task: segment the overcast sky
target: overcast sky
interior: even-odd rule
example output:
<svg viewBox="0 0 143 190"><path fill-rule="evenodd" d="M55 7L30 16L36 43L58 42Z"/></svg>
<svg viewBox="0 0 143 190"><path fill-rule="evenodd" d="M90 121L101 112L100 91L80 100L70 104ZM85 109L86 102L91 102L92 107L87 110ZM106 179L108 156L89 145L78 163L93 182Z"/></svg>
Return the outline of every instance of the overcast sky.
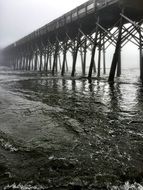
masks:
<svg viewBox="0 0 143 190"><path fill-rule="evenodd" d="M88 0L0 0L0 47L2 47L6 46L11 43L26 35L30 33L36 29L46 24L56 18L69 11L79 5L87 1Z"/></svg>

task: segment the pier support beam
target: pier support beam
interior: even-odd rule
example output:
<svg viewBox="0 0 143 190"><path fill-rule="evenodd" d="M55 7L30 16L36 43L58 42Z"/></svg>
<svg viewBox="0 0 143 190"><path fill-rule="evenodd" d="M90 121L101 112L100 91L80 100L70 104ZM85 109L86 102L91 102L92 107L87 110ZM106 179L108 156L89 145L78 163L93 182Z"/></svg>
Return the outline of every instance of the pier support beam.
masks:
<svg viewBox="0 0 143 190"><path fill-rule="evenodd" d="M121 75L121 47L119 50L118 60L117 71L117 77L120 77Z"/></svg>
<svg viewBox="0 0 143 190"><path fill-rule="evenodd" d="M42 65L43 59L42 61L43 57L42 50L40 53L40 65L39 70L41 73L42 69Z"/></svg>
<svg viewBox="0 0 143 190"><path fill-rule="evenodd" d="M87 74L86 73L86 65L87 51L87 39L85 39L84 46L84 53L83 66L83 75Z"/></svg>
<svg viewBox="0 0 143 190"><path fill-rule="evenodd" d="M139 37L140 41L139 45L140 57L140 78L142 81L143 83L143 38L142 33L140 28L139 31Z"/></svg>
<svg viewBox="0 0 143 190"><path fill-rule="evenodd" d="M46 57L45 69L46 73L48 71L49 59L49 45L48 48L47 52Z"/></svg>
<svg viewBox="0 0 143 190"><path fill-rule="evenodd" d="M47 56L45 68L46 72L48 71L48 67L49 59L49 47L48 49Z"/></svg>
<svg viewBox="0 0 143 190"><path fill-rule="evenodd" d="M34 68L34 59L32 58L34 58L32 54L31 63L31 69L33 72Z"/></svg>
<svg viewBox="0 0 143 190"><path fill-rule="evenodd" d="M60 71L62 68L61 61L61 57L59 52L58 58L59 64Z"/></svg>
<svg viewBox="0 0 143 190"><path fill-rule="evenodd" d="M63 61L61 75L63 76L65 73L66 62L67 48L67 41L64 46L63 57Z"/></svg>
<svg viewBox="0 0 143 190"><path fill-rule="evenodd" d="M49 57L49 68L51 72L52 69L52 52L50 52Z"/></svg>
<svg viewBox="0 0 143 190"><path fill-rule="evenodd" d="M100 77L100 73L101 65L101 31L100 33L100 37L99 42L98 46L99 44L99 48L98 61L98 77Z"/></svg>
<svg viewBox="0 0 143 190"><path fill-rule="evenodd" d="M16 62L16 70L18 70L19 64L19 62L18 57L15 58Z"/></svg>
<svg viewBox="0 0 143 190"><path fill-rule="evenodd" d="M45 49L44 54L44 71L46 71L47 59L47 53Z"/></svg>
<svg viewBox="0 0 143 190"><path fill-rule="evenodd" d="M106 74L106 56L105 45L104 38L103 40L103 74Z"/></svg>
<svg viewBox="0 0 143 190"><path fill-rule="evenodd" d="M26 59L26 72L28 70L28 66L29 58L27 54Z"/></svg>
<svg viewBox="0 0 143 190"><path fill-rule="evenodd" d="M56 73L57 71L57 61L58 51L59 45L57 40L56 44L54 58L53 62L52 75L54 75L56 69Z"/></svg>
<svg viewBox="0 0 143 190"><path fill-rule="evenodd" d="M97 45L98 29L98 25L96 25L96 29L95 33L94 44L92 50L91 60L90 65L88 76L89 79L90 77L91 79L92 75L93 68L95 64L94 57L95 59L95 53Z"/></svg>
<svg viewBox="0 0 143 190"><path fill-rule="evenodd" d="M29 59L28 68L29 72L31 69L32 59L32 55L29 55Z"/></svg>
<svg viewBox="0 0 143 190"><path fill-rule="evenodd" d="M83 51L82 47L80 47L80 51L81 61L82 75L85 75L83 74L84 70L84 64Z"/></svg>
<svg viewBox="0 0 143 190"><path fill-rule="evenodd" d="M76 44L74 48L73 57L73 63L72 68L72 72L71 76L74 77L75 75L76 64L78 52L80 41L80 36L79 33L76 41Z"/></svg>
<svg viewBox="0 0 143 190"><path fill-rule="evenodd" d="M35 55L34 66L34 70L37 71L37 66L38 56L36 51Z"/></svg>
<svg viewBox="0 0 143 190"><path fill-rule="evenodd" d="M23 56L23 65L22 70L25 70L25 66L26 60L25 56Z"/></svg>
<svg viewBox="0 0 143 190"><path fill-rule="evenodd" d="M115 52L113 58L111 67L108 81L111 82L115 81L114 80L116 70L118 62L119 62L119 56L121 48L121 44L122 34L123 18L121 16L119 28L119 32L117 41L115 49Z"/></svg>

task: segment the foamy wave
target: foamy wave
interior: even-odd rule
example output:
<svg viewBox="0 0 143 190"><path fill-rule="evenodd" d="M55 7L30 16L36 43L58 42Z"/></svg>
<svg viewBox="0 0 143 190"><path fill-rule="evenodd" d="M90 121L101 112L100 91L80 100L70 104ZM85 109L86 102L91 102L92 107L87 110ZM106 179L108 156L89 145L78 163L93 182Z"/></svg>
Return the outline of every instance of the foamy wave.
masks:
<svg viewBox="0 0 143 190"><path fill-rule="evenodd" d="M15 183L11 185L6 185L8 186L4 187L4 190L14 189L18 190L16 189L23 190L42 190L47 189L47 188L40 185L34 186L28 184L24 185L20 184L16 185ZM127 181L124 185L120 186L114 186L110 188L107 189L114 190L143 190L143 186L137 183L131 184L128 182Z"/></svg>
<svg viewBox="0 0 143 190"><path fill-rule="evenodd" d="M25 185L20 184L16 185L15 183L11 185L6 185L8 186L4 187L4 190L14 189L12 190L16 189L17 190L17 189L22 190L43 190L46 188L44 187L43 187L39 185L39 186Z"/></svg>
<svg viewBox="0 0 143 190"><path fill-rule="evenodd" d="M19 150L11 144L9 144L11 143L1 138L0 139L0 144L3 148L12 152L15 152Z"/></svg>
<svg viewBox="0 0 143 190"><path fill-rule="evenodd" d="M127 182L122 186L114 186L110 189L113 190L143 190L143 186L137 183L131 184L128 182Z"/></svg>

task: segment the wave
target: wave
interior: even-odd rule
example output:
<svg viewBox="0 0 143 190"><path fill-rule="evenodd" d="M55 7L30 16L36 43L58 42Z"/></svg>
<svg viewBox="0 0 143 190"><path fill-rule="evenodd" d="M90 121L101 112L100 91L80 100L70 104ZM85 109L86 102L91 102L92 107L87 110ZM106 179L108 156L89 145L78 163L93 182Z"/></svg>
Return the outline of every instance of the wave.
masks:
<svg viewBox="0 0 143 190"><path fill-rule="evenodd" d="M18 150L19 149L15 146L13 140L9 137L11 136L9 136L3 132L1 130L0 132L0 145L2 148L11 152L17 152Z"/></svg>
<svg viewBox="0 0 143 190"><path fill-rule="evenodd" d="M14 182L14 184L5 186L4 189L5 190L11 190L9 189L13 190L17 189L16 190L18 189L19 190L43 190L47 188L40 185L39 185L35 186L37 185L34 186L26 184L27 185L18 184L17 186Z"/></svg>
<svg viewBox="0 0 143 190"><path fill-rule="evenodd" d="M24 185L20 184L16 185L16 183L11 184L13 185L8 185L4 187L4 190L18 190L16 189L21 190L43 190L48 189L50 188L40 185L35 185L35 186L28 184ZM107 187L107 190L143 190L143 186L140 184L135 182L134 184L129 184L131 183L127 182L125 184L121 186L117 186ZM99 187L98 189L100 189Z"/></svg>
<svg viewBox="0 0 143 190"><path fill-rule="evenodd" d="M131 183L127 182L123 185L121 186L114 186L108 189L111 190L143 190L143 186L140 184L135 182L134 184L129 184Z"/></svg>
<svg viewBox="0 0 143 190"><path fill-rule="evenodd" d="M11 152L16 152L19 150L11 144L9 143L11 142L9 142L4 139L0 138L0 144L5 150L9 150Z"/></svg>

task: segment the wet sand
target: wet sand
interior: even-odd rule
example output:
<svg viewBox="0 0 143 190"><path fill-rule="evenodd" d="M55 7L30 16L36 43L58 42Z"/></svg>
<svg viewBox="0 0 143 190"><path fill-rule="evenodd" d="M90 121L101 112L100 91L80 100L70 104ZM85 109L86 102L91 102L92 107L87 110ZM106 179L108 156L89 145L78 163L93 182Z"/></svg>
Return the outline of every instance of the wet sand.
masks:
<svg viewBox="0 0 143 190"><path fill-rule="evenodd" d="M95 79L91 84L85 79L72 80L74 79L55 78L31 76L21 73L12 72L11 74L1 73L0 88L0 185L1 189L58 189L62 190L79 189L94 189L107 189L128 190L130 186L131 188L142 190L143 180L143 120L142 116L143 110L143 89L141 84L137 81L132 82L127 79L124 83L122 80L111 86L104 80L97 82Z"/></svg>

